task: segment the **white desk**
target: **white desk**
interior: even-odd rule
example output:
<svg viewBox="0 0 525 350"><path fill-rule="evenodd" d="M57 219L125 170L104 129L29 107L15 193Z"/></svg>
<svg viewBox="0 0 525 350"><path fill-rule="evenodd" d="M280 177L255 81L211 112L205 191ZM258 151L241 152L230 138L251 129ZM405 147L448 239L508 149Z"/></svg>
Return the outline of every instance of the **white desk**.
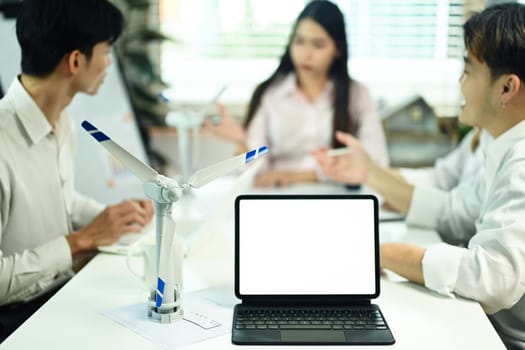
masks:
<svg viewBox="0 0 525 350"><path fill-rule="evenodd" d="M162 349L146 339L103 315L105 311L146 301L146 291L127 269L124 256L99 254L61 290L1 345L0 349L62 349L66 348L83 349ZM478 303L469 300L444 298L424 288L389 274L381 278L381 295L375 302L380 306L396 340L395 345L386 347L348 346L352 349L388 348L399 349L506 349ZM234 232L226 226L199 242L185 261L184 271L186 291L218 286L231 285L231 292L233 296L233 286ZM381 223L380 232L395 240L415 242L426 246L440 240L435 232L412 228L406 229L403 222ZM232 346L229 334L191 345L189 349L263 348L251 346ZM271 349L295 349L295 346L277 347ZM332 349L333 347L309 347Z"/></svg>

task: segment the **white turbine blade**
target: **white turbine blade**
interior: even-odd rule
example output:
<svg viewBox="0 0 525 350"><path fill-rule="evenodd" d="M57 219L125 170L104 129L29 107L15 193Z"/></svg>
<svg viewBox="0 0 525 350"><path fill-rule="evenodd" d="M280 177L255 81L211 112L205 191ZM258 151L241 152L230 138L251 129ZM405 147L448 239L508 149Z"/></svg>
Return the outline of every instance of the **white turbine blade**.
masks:
<svg viewBox="0 0 525 350"><path fill-rule="evenodd" d="M156 294L156 307L158 308L163 304L170 304L174 302L174 296L173 292L174 286L174 267L172 264L173 259L171 258L174 235L175 228L175 224L170 214L164 216L159 259L158 264L159 268L158 274Z"/></svg>
<svg viewBox="0 0 525 350"><path fill-rule="evenodd" d="M112 140L104 133L87 121L83 121L81 125L84 129L104 147L109 152L143 182L152 181L156 180L159 174L147 164L137 158L118 144Z"/></svg>
<svg viewBox="0 0 525 350"><path fill-rule="evenodd" d="M191 187L198 188L212 181L217 178L222 176L260 157L268 152L268 146L262 146L258 148L234 157L217 163L197 171L189 178L188 185Z"/></svg>
<svg viewBox="0 0 525 350"><path fill-rule="evenodd" d="M198 163L198 162L200 155L200 131L198 126L194 126L193 128L192 126L192 151L192 164L193 166Z"/></svg>

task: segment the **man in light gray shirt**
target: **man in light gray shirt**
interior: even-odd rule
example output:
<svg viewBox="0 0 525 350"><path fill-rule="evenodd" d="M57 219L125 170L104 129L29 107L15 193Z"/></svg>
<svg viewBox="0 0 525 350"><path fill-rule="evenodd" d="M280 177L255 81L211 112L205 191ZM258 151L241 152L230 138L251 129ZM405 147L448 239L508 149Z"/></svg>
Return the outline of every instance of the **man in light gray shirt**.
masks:
<svg viewBox="0 0 525 350"><path fill-rule="evenodd" d="M429 187L410 185L390 171L372 162L358 141L346 134L338 133L339 140L353 150L347 155L331 159L320 151L316 156L324 171L339 181L366 184L384 196L389 203L407 214L407 223L436 229L445 242L425 248L399 243L386 243L381 245L381 265L437 292L449 296L458 295L478 301L490 318L508 348L525 349L525 42L525 4L507 3L488 8L470 18L464 25L466 54L464 71L460 79L462 93L465 99L459 121L485 129L493 137L482 146L485 157L483 171L449 192Z"/></svg>
<svg viewBox="0 0 525 350"><path fill-rule="evenodd" d="M106 0L25 0L21 5L16 27L18 40L22 50L22 74L15 78L0 103L0 342L33 312L60 286L71 276L73 266L88 252L92 252L99 246L114 243L123 233L140 231L153 217L153 208L150 200L128 200L116 205L106 207L77 193L73 188L75 139L71 121L65 109L77 93L96 94L105 77L106 70L111 63L110 48L122 31L123 17L119 10Z"/></svg>

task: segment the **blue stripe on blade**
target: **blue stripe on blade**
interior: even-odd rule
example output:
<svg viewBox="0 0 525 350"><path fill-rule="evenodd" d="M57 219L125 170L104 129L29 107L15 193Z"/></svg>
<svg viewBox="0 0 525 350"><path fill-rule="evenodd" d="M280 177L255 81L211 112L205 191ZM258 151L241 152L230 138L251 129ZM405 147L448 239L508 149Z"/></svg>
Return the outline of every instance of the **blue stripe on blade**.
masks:
<svg viewBox="0 0 525 350"><path fill-rule="evenodd" d="M253 160L254 158L255 160L256 150L252 150L246 153L245 163L247 163Z"/></svg>
<svg viewBox="0 0 525 350"><path fill-rule="evenodd" d="M268 148L267 146L263 146L259 148L258 151L258 156L260 156L268 152Z"/></svg>
<svg viewBox="0 0 525 350"><path fill-rule="evenodd" d="M86 131L94 131L98 129L93 125L87 121L86 120L82 122L81 125Z"/></svg>
<svg viewBox="0 0 525 350"><path fill-rule="evenodd" d="M159 276L157 284L156 299L156 306L157 308L161 306L162 304L163 296L165 287L165 283Z"/></svg>
<svg viewBox="0 0 525 350"><path fill-rule="evenodd" d="M160 293L158 291L156 294L156 307L159 308L162 304L163 299L162 295L158 294Z"/></svg>
<svg viewBox="0 0 525 350"><path fill-rule="evenodd" d="M106 141L111 139L107 136L107 135L100 131L99 131L90 134L99 142L101 142Z"/></svg>

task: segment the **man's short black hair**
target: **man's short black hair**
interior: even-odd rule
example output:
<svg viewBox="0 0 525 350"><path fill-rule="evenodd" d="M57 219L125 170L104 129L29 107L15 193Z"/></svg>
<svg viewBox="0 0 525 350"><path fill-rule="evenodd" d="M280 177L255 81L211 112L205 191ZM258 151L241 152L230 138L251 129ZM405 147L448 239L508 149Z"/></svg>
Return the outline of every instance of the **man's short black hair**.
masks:
<svg viewBox="0 0 525 350"><path fill-rule="evenodd" d="M22 72L25 74L43 77L53 72L64 55L78 49L90 59L94 45L103 42L107 42L111 44L118 38L122 31L124 22L122 14L115 6L106 0L23 0L17 19L16 28L17 38L22 50Z"/></svg>
<svg viewBox="0 0 525 350"><path fill-rule="evenodd" d="M516 3L506 3L495 5L487 8L481 12L473 15L464 25L464 36L465 46L469 51L473 55L481 62L486 63L490 70L492 79L496 79L503 74L516 74L523 81L525 81L525 5Z"/></svg>

